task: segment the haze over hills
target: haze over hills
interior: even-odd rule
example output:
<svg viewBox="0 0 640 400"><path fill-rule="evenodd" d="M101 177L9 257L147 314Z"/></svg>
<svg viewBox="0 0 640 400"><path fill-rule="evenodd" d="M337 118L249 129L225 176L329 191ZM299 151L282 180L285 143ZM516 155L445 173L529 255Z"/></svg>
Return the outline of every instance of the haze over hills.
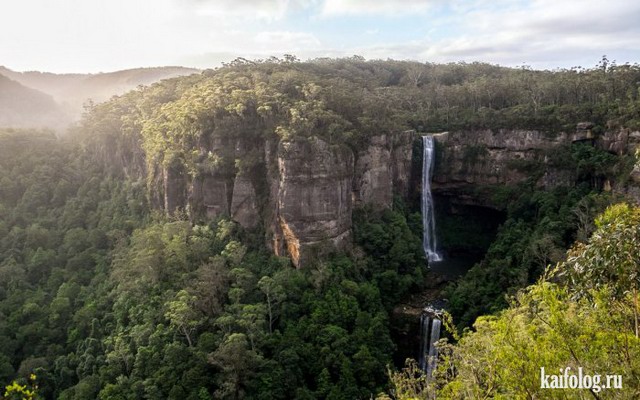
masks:
<svg viewBox="0 0 640 400"><path fill-rule="evenodd" d="M160 80L198 73L198 69L179 67L166 67L142 68L95 74L58 74L36 71L18 72L0 65L0 127L31 127L40 128L44 127L62 131L72 122L78 120L82 113L84 105L89 101L96 103L105 101L115 95L120 95L141 85L150 85Z"/></svg>
<svg viewBox="0 0 640 400"><path fill-rule="evenodd" d="M0 74L0 126L5 127L21 128L34 127L47 127L58 130L61 130L71 122L71 118L55 100L49 95L38 90L27 87Z"/></svg>

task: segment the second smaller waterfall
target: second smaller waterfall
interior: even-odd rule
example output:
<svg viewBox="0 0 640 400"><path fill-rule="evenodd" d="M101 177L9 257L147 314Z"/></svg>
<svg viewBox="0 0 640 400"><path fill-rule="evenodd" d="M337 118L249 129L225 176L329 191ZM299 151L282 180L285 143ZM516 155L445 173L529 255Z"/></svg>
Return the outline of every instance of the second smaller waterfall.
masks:
<svg viewBox="0 0 640 400"><path fill-rule="evenodd" d="M423 313L420 318L420 350L418 363L421 370L426 371L427 367L429 348L430 337L429 332L431 324L431 319L429 315Z"/></svg>
<svg viewBox="0 0 640 400"><path fill-rule="evenodd" d="M441 320L437 319L432 319L431 330L429 342L429 351L427 357L426 373L428 378L431 378L437 364L438 352L437 348L435 344L440 338Z"/></svg>
<svg viewBox="0 0 640 400"><path fill-rule="evenodd" d="M437 365L438 351L435 344L440 338L442 321L436 316L432 316L429 312L426 311L422 313L420 320L420 341L419 366L426 374L427 379L431 378Z"/></svg>

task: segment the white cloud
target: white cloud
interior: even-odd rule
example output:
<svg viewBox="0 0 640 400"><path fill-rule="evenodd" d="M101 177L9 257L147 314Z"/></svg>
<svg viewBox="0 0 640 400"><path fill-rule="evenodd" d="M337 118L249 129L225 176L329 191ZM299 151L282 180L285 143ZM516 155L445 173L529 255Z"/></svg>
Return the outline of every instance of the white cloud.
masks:
<svg viewBox="0 0 640 400"><path fill-rule="evenodd" d="M308 8L315 4L318 0L211 0L185 0L194 6L198 14L203 16L224 17L230 17L235 19L250 20L258 20L270 22L280 21L286 17L289 13Z"/></svg>
<svg viewBox="0 0 640 400"><path fill-rule="evenodd" d="M605 6L594 0L586 0L578 7L570 0L537 0L527 3L527 7L515 7L511 0L497 0L490 2L478 0L473 8L468 3L463 7L456 7L457 13L450 14L430 23L424 36L400 42L392 37L385 28L359 34L365 41L367 37L375 37L375 44L348 46L322 40L323 36L316 36L303 32L276 31L257 34L252 40L261 46L253 49L248 56L261 57L266 54L279 56L286 52L294 52L302 59L318 57L338 57L358 54L370 59L407 59L436 62L479 61L515 66L526 64L538 68L570 67L575 65L592 66L605 54L619 62L640 61L640 26L636 21L640 11L640 4L612 0ZM444 31L452 31L447 35L440 34Z"/></svg>
<svg viewBox="0 0 640 400"><path fill-rule="evenodd" d="M426 11L430 6L439 0L324 0L320 13L324 16L376 14L388 15L407 14Z"/></svg>
<svg viewBox="0 0 640 400"><path fill-rule="evenodd" d="M258 33L255 37L255 42L261 46L263 50L274 51L282 50L286 52L304 50L314 49L319 47L321 43L319 39L312 34L304 32L276 31L267 31Z"/></svg>
<svg viewBox="0 0 640 400"><path fill-rule="evenodd" d="M289 4L289 0L258 0L244 1L220 0L218 1L196 1L196 7L197 13L202 16L224 17L231 16L235 18L253 19L273 21L282 19L286 15Z"/></svg>
<svg viewBox="0 0 640 400"><path fill-rule="evenodd" d="M511 66L526 64L541 68L567 67L576 65L593 66L604 53L611 59L618 57L620 62L637 61L640 56L640 25L637 21L640 14L640 3L617 0L610 0L606 3L596 0L585 0L579 3L568 0L536 0L514 8L509 1L495 1L489 4L479 0L474 7L458 8L458 13L436 21L437 27L430 31L451 30L453 34L443 37L426 36L407 43L388 43L362 48L357 51L367 57L392 57L437 62L468 61L483 61Z"/></svg>
<svg viewBox="0 0 640 400"><path fill-rule="evenodd" d="M14 0L7 3L0 14L0 61L13 68L61 71L97 71L133 67L184 63L199 66L215 66L215 60L229 60L238 56L261 58L293 52L301 58L346 56L357 54L370 58L393 58L440 62L463 61L483 61L508 65L528 64L537 67L594 65L603 54L619 61L640 61L640 2L623 0L469 0L114 0L107 2L100 0Z"/></svg>
<svg viewBox="0 0 640 400"><path fill-rule="evenodd" d="M98 0L71 1L63 0L53 2L49 0L21 0L3 3L0 19L0 60L13 68L49 70L63 72L108 70L146 65L162 65L164 60L181 45L180 37L167 29L158 29L158 27L168 27L176 11L171 0L156 0L152 7L144 2L121 0L112 0L105 2Z"/></svg>

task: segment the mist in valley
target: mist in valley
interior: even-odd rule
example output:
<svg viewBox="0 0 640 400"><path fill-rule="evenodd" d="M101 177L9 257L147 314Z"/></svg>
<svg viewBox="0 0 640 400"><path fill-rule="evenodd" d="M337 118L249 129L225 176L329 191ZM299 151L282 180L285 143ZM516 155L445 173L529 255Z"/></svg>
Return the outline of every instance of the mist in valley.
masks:
<svg viewBox="0 0 640 400"><path fill-rule="evenodd" d="M80 119L86 108L110 99L111 97L123 94L140 86L147 86L161 80L198 73L198 69L182 67L169 67L141 68L104 73L88 74L59 74L36 71L19 72L0 65L0 128L22 128L51 129L61 136L74 123Z"/></svg>

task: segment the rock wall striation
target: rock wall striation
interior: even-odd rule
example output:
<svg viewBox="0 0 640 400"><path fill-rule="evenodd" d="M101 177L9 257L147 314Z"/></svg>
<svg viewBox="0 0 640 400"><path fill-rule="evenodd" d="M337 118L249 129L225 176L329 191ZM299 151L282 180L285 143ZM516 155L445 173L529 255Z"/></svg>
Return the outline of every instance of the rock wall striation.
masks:
<svg viewBox="0 0 640 400"><path fill-rule="evenodd" d="M395 195L408 196L414 132L406 131L401 133L372 136L368 145L356 151L345 145L333 145L317 137L300 137L285 141L267 140L259 142L238 139L234 141L219 139L200 145L202 165L209 159L216 160L212 168L201 168L193 177L177 166L162 168L163 179L154 180L163 201L155 201L169 214L185 209L193 219L212 219L222 216L228 216L247 229L264 226L266 234L266 241L276 255L289 255L298 268L327 252L349 248L351 244L352 211L354 207L368 205L375 209L391 207Z"/></svg>
<svg viewBox="0 0 640 400"><path fill-rule="evenodd" d="M640 143L640 133L624 129L609 131L599 134L592 132L592 123L578 123L574 133L551 133L533 130L474 130L438 133L433 135L437 145L437 160L433 178L432 189L435 194L447 197L457 204L482 206L498 209L502 207L490 195L497 186L513 186L529 180L542 189L552 189L559 186L572 186L576 180L575 171L561 167L562 160L554 159L553 154L555 150L580 142L587 142L603 150L616 155L633 154Z"/></svg>

